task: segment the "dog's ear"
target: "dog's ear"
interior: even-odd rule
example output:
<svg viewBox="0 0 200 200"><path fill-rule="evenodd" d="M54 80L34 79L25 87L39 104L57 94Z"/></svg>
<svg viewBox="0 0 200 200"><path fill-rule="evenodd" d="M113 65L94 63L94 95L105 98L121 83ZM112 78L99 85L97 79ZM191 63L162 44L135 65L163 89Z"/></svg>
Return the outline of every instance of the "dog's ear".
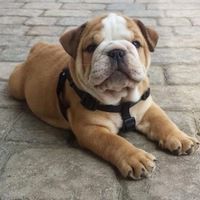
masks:
<svg viewBox="0 0 200 200"><path fill-rule="evenodd" d="M149 50L152 52L153 52L155 48L158 41L158 39L159 37L157 32L151 28L147 27L139 20L135 20L141 31L148 45Z"/></svg>
<svg viewBox="0 0 200 200"><path fill-rule="evenodd" d="M76 55L79 42L80 42L81 34L83 31L86 25L86 23L84 23L84 24L76 28L73 28L64 33L60 38L60 42L63 47L68 54L74 58L76 58Z"/></svg>

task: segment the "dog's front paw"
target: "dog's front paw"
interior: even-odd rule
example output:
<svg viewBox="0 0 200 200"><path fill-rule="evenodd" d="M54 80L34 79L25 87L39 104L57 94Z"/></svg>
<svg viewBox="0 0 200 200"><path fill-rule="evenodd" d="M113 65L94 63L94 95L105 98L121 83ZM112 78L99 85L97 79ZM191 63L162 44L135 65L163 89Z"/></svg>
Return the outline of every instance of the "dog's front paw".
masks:
<svg viewBox="0 0 200 200"><path fill-rule="evenodd" d="M159 145L164 149L166 149L173 153L173 154L178 155L188 155L194 153L199 147L199 142L196 138L188 136L188 135L180 131L174 134L170 134L163 140L159 141Z"/></svg>
<svg viewBox="0 0 200 200"><path fill-rule="evenodd" d="M119 169L124 177L130 178L136 180L138 180L147 177L154 171L155 167L155 163L156 159L153 155L146 152L142 150L138 149L136 149L126 154L128 155L124 155L123 159L122 159L120 164Z"/></svg>

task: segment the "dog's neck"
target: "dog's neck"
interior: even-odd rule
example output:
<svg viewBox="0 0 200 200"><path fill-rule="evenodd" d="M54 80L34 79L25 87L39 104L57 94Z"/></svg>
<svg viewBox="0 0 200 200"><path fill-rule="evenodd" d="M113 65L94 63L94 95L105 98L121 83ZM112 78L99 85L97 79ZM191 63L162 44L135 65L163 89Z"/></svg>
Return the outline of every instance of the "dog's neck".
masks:
<svg viewBox="0 0 200 200"><path fill-rule="evenodd" d="M131 89L130 90L127 95L127 96L122 99L123 102L129 101L136 102L140 99L143 94L149 87L149 81L147 76L146 78L135 86L135 88Z"/></svg>
<svg viewBox="0 0 200 200"><path fill-rule="evenodd" d="M94 97L85 91L81 90L77 86L71 76L69 69L65 68L60 74L57 86L57 94L60 110L64 117L64 118L68 119L66 113L66 109L70 108L70 104L66 105L65 98L64 100L64 95L66 87L66 81L68 81L69 85L74 91L79 98L81 100L79 100L82 106L86 109L93 111L99 110L102 111L114 113L119 113L121 116L123 122L122 129L124 131L135 129L135 125L136 121L134 117L131 116L130 112L130 108L134 106L140 102L141 101L145 101L150 95L150 88L149 88L141 95L139 95L139 91L138 89L134 91L133 92L132 96L134 96L135 100L136 101L128 101L120 102L120 104L116 105L109 104L105 105L100 102Z"/></svg>
<svg viewBox="0 0 200 200"><path fill-rule="evenodd" d="M132 88L128 89L128 92L126 91L123 96L123 93L120 97L119 93L113 94L113 96L112 97L110 93L110 97L106 98L103 99L101 95L100 95L95 91L91 88L89 90L89 87L84 84L86 83L82 83L83 81L82 82L78 76L77 78L77 73L75 73L75 67L73 66L74 67L69 67L70 73L75 84L79 89L84 91L88 93L95 98L100 102L103 104L106 104L119 105L120 103L128 101L137 102L145 91L149 88L149 81L147 76L143 81L142 80L139 84L138 82L134 88ZM105 96L109 96L107 93Z"/></svg>

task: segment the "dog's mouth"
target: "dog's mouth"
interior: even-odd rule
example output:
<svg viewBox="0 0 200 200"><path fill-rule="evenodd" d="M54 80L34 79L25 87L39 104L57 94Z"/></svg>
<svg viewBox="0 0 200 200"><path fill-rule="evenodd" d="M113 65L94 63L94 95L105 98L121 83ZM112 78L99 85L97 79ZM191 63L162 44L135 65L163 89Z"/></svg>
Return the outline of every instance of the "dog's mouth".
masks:
<svg viewBox="0 0 200 200"><path fill-rule="evenodd" d="M144 79L145 75L145 73L142 66L138 65L129 64L129 62L124 60L122 61L112 61L108 67L103 69L99 75L100 75L98 78L98 73L94 74L93 78L90 79L91 82L94 88L100 92L104 92L103 93L108 91L113 92L120 92L125 89L127 89L134 88L136 84L137 84Z"/></svg>
<svg viewBox="0 0 200 200"><path fill-rule="evenodd" d="M118 70L115 70L110 76L105 79L100 83L96 85L95 84L95 88L101 91L102 92L120 92L122 89L127 88L132 88L135 84L135 83L139 81L133 79L126 73L122 71Z"/></svg>

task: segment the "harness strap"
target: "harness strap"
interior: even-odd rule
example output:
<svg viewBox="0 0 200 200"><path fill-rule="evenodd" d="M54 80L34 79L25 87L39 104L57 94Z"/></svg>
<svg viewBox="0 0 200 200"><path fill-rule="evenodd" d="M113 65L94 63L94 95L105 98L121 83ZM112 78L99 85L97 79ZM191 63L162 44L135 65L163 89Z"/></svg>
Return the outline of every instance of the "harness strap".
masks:
<svg viewBox="0 0 200 200"><path fill-rule="evenodd" d="M63 93L64 91L65 82L67 78L67 75L65 71L64 70L60 73L59 77L56 91L58 99L59 107L62 114L67 121L68 119L66 114L66 110L69 108L69 104L68 106L64 101Z"/></svg>
<svg viewBox="0 0 200 200"><path fill-rule="evenodd" d="M66 109L70 107L69 106L64 104L63 99L63 93L64 89L65 81L68 80L70 85L75 91L77 93L81 100L81 104L87 109L92 111L99 110L107 112L120 113L123 123L121 130L123 132L136 129L135 128L136 122L134 117L131 117L130 112L130 108L142 100L144 101L145 100L149 97L150 93L150 88L148 88L137 102L130 102L132 101L124 102L120 103L122 104L116 105L104 105L102 104L96 99L88 93L85 92L79 89L75 84L70 74L69 70L66 67L60 74L57 87L57 94L59 102L60 109L66 120L67 118L66 113Z"/></svg>
<svg viewBox="0 0 200 200"><path fill-rule="evenodd" d="M123 104L122 103L121 112L120 111L122 119L123 120L123 124L121 130L123 132L133 129L131 130L135 130L135 124L136 122L134 117L131 117L130 112L130 107L132 107L132 105L128 102L127 102Z"/></svg>

